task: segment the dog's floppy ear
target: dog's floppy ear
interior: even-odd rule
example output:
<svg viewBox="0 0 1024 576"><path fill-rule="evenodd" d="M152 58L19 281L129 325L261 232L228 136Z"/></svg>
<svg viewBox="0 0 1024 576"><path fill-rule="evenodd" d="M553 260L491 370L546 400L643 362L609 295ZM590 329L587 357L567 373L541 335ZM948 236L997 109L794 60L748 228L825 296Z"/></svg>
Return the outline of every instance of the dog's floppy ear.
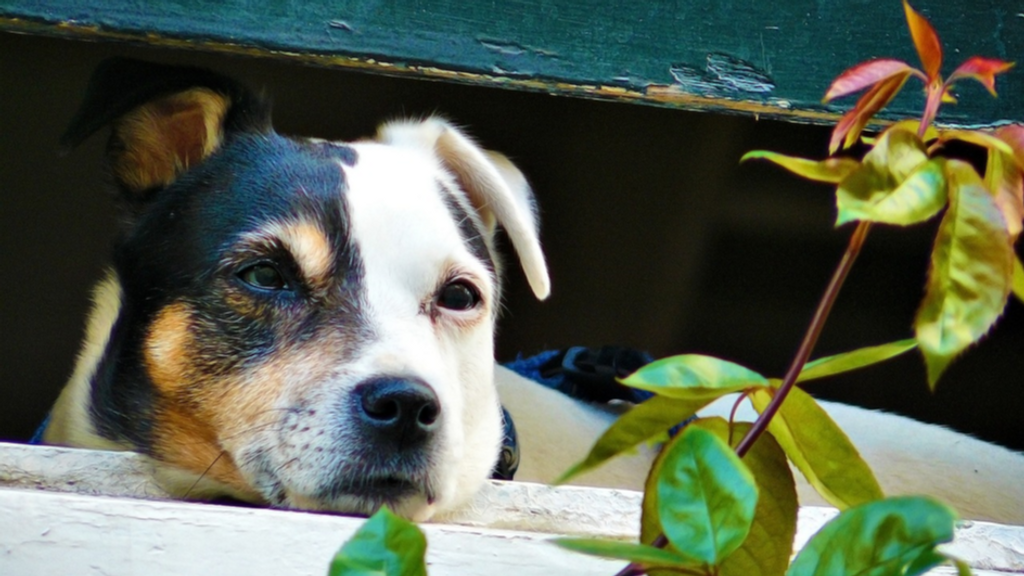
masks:
<svg viewBox="0 0 1024 576"><path fill-rule="evenodd" d="M521 172L503 155L482 149L455 127L438 117L418 122L394 122L382 126L376 138L384 143L429 149L455 177L490 232L498 223L504 228L512 242L534 294L541 300L550 294L550 282L544 256L540 246L536 208L531 190Z"/></svg>
<svg viewBox="0 0 1024 576"><path fill-rule="evenodd" d="M234 81L211 71L198 68L164 65L123 58L112 58L101 63L90 80L86 97L61 140L62 150L69 150L106 125L113 125L107 154L114 178L128 194L137 194L168 186L185 170L200 163L222 145L226 132L233 130L269 130L269 106L262 99Z"/></svg>

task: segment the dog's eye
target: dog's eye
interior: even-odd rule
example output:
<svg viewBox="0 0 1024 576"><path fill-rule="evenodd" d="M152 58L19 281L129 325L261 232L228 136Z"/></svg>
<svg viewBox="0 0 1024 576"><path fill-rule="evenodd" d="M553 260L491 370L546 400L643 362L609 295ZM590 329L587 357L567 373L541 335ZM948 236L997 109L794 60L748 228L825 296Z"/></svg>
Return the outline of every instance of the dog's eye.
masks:
<svg viewBox="0 0 1024 576"><path fill-rule="evenodd" d="M239 272L238 277L244 282L255 288L266 290L281 290L286 289L288 285L280 271L275 266L265 263L259 263L248 267Z"/></svg>
<svg viewBox="0 0 1024 576"><path fill-rule="evenodd" d="M475 308L480 302L480 294L474 286L463 280L457 280L449 283L442 287L436 297L436 301L439 306L446 309L464 311Z"/></svg>

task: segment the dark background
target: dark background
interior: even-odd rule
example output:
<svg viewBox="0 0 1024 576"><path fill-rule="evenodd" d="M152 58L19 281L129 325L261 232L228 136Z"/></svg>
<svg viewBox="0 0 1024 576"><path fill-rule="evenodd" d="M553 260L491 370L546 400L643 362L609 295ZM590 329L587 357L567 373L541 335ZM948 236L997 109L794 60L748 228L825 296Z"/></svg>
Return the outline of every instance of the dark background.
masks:
<svg viewBox="0 0 1024 576"><path fill-rule="evenodd" d="M534 301L510 255L510 287L498 338L499 359L570 345L624 344L662 355L697 351L736 361L771 376L780 376L799 342L814 307L845 246L851 227L835 230L832 190L807 184L764 164L737 165L744 151L760 148L817 157L826 149L828 129L731 116L696 113L313 68L271 60L29 37L0 33L0 439L25 440L43 417L70 373L87 312L91 285L100 278L113 230L112 202L99 167L104 138L95 137L68 157L58 157L55 143L76 107L92 69L103 58L116 54L211 67L273 95L277 130L283 133L347 140L370 134L382 119L439 112L466 127L480 142L513 158L531 180L542 212L542 235L553 279L553 296L543 304ZM928 393L922 361L916 353L849 375L810 385L816 395L904 413L1024 450L1022 377L1024 336L1024 310L1016 300L990 337L951 366L935 394ZM912 319L922 293L934 223L907 229L875 228L838 301L815 356L910 337Z"/></svg>

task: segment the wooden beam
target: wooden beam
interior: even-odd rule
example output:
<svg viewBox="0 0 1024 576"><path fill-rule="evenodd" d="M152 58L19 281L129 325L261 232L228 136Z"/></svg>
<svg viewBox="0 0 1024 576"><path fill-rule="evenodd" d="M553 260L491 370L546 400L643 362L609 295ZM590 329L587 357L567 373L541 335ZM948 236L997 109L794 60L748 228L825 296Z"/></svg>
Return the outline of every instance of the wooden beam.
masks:
<svg viewBox="0 0 1024 576"><path fill-rule="evenodd" d="M333 555L364 521L360 518L289 511L176 502L138 500L31 490L0 489L0 574L81 574L169 576L185 574L203 576L324 575ZM563 551L549 542L551 534L448 524L423 524L428 541L427 563L431 574L460 575L499 574L581 576L612 574L624 564ZM1024 564L1024 528L978 522L959 525L954 541L942 550L967 562L976 576L1016 575ZM801 548L815 531L838 513L832 508L801 508L795 547ZM929 576L952 576L956 571L947 566L930 571Z"/></svg>
<svg viewBox="0 0 1024 576"><path fill-rule="evenodd" d="M530 483L491 481L482 488L471 503L438 520L465 526L623 539L633 539L639 530L642 494L635 491L571 486L554 487ZM90 450L49 446L34 446L0 442L0 489L27 489L83 495L151 500L171 500L170 496L153 480L153 461L138 453Z"/></svg>
<svg viewBox="0 0 1024 576"><path fill-rule="evenodd" d="M111 574L138 574L142 565L147 576L178 574L217 575L323 574L333 553L359 526L363 519L327 514L170 501L148 474L152 462L139 454L0 443L0 546L0 574L51 574L68 573ZM466 509L422 526L429 538L428 561L434 574L614 574L616 563L565 552L547 542L553 533L631 540L638 534L641 493L570 486L554 487L518 482L491 482ZM1017 573L1024 565L1024 528L980 522L962 522L945 551L967 562L978 576ZM794 548L798 551L817 530L839 512L833 508L801 507ZM929 572L934 576L954 574L950 568Z"/></svg>
<svg viewBox="0 0 1024 576"><path fill-rule="evenodd" d="M237 0L0 0L0 29L91 40L112 40L285 58L310 63L477 84L690 109L752 114L805 122L829 122L850 103L825 106L819 100L830 80L850 65L872 57L890 56L917 63L899 2L852 3L847 2L728 0L692 0L681 2L620 2L613 0L526 0L492 3L458 0L375 3L349 1L285 0L269 3ZM945 44L947 70L972 53L1011 60L1024 53L1024 13L1016 0L917 0L913 4L934 23ZM941 120L950 125L986 126L1024 120L1024 74L1012 72L998 81L1002 99L993 99L971 82L961 83L962 105L945 107ZM921 94L912 84L889 112L888 119L917 114Z"/></svg>

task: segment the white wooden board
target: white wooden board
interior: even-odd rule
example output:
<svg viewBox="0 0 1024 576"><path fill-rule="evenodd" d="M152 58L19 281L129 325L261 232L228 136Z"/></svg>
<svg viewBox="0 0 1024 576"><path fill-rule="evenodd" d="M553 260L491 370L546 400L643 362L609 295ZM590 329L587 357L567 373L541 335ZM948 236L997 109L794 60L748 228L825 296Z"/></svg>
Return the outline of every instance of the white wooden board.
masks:
<svg viewBox="0 0 1024 576"><path fill-rule="evenodd" d="M70 574L89 576L145 575L232 576L324 575L335 551L362 524L362 519L323 514L170 501L146 476L147 459L134 454L0 444L0 576ZM431 575L613 575L622 564L562 551L548 542L552 533L631 538L637 532L641 494L626 491L494 482L466 510L439 523L423 525L428 538L428 562ZM979 522L964 522L947 551L968 562L980 576L1024 573L1024 528ZM796 548L837 513L834 509L807 507L800 509ZM955 573L945 567L931 573L938 576Z"/></svg>

